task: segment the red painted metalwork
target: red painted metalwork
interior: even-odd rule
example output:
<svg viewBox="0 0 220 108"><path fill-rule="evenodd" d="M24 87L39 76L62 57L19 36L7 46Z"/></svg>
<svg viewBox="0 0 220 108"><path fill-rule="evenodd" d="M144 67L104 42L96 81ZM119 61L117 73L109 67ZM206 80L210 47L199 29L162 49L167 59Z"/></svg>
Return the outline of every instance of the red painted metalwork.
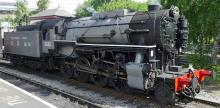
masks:
<svg viewBox="0 0 220 108"><path fill-rule="evenodd" d="M212 76L212 72L207 70L201 69L202 70L197 70L195 71L192 73L188 73L181 76L175 78L175 92L177 92L183 89L185 85L186 87L190 86L190 81L192 80L193 76L193 74L194 72L195 77L197 77L199 81L199 83L200 83L204 81L205 79L205 77L210 77Z"/></svg>

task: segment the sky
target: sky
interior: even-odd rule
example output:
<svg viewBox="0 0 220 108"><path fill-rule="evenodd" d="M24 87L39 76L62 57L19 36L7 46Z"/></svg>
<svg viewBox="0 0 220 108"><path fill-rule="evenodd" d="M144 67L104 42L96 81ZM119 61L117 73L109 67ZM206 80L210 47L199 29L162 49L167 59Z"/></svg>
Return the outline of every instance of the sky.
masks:
<svg viewBox="0 0 220 108"><path fill-rule="evenodd" d="M77 7L78 5L83 4L84 0L50 0L49 9L51 9L58 8L58 7L67 11L70 13L74 13L74 11ZM37 8L36 2L39 0L26 0L29 2L28 7L32 7Z"/></svg>
<svg viewBox="0 0 220 108"><path fill-rule="evenodd" d="M59 8L62 8L68 11L69 12L74 13L74 11L77 7L78 5L83 4L83 2L86 0L64 0L66 1L62 0L50 0L50 1L52 5L49 7L54 8L55 8L59 6L61 7ZM143 2L148 0L136 0L134 1ZM31 1L38 1L36 0L28 0Z"/></svg>
<svg viewBox="0 0 220 108"><path fill-rule="evenodd" d="M77 7L78 5L83 4L83 2L86 0L64 0L66 1L62 0L50 0L50 2L52 2L51 8L52 6L53 8L56 7L54 8L58 7L59 4L61 9L62 8L68 11L69 12L74 13L74 11ZM136 0L134 1L143 2L148 0ZM31 1L37 1L35 0L28 0Z"/></svg>
<svg viewBox="0 0 220 108"><path fill-rule="evenodd" d="M83 2L86 0L48 0L50 1L49 8L50 9L58 8L58 7L67 11L70 13L74 13L72 14L76 13L74 11L77 7L78 5L83 4ZM28 5L27 3L28 8L32 9L36 9L37 7L36 2L39 0L24 0L28 2ZM5 3L16 3L16 0L0 0L0 3L4 2ZM143 2L148 0L136 0L134 1Z"/></svg>

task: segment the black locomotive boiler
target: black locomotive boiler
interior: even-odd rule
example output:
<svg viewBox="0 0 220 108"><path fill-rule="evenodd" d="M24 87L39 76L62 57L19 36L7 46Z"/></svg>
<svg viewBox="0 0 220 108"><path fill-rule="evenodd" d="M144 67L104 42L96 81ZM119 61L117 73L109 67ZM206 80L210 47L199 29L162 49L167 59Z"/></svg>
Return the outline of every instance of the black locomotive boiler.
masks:
<svg viewBox="0 0 220 108"><path fill-rule="evenodd" d="M149 12L137 12L126 10L122 10L100 13L95 13L92 17L76 18L65 18L45 20L30 25L17 27L17 31L5 33L4 44L5 48L4 52L4 56L10 58L11 62L18 66L27 66L38 69L45 70L50 70L59 69L66 78L74 78L82 82L86 82L91 81L96 85L101 87L110 86L120 90L136 89L148 92L153 90L156 98L163 103L169 103L174 102L176 94L180 95L193 96L200 91L200 84L206 76L212 76L212 72L207 70L202 70L185 69L180 66L175 66L175 55L177 55L187 46L188 34L188 22L186 18L180 14L178 7L173 6L169 9L163 9L158 5L149 5Z"/></svg>

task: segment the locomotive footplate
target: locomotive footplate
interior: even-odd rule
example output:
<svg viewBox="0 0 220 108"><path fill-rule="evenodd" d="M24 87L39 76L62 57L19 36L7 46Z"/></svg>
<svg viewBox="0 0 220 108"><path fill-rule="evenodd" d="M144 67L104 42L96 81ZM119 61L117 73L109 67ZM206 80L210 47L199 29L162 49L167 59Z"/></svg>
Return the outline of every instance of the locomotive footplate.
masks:
<svg viewBox="0 0 220 108"><path fill-rule="evenodd" d="M166 103L170 103L174 102L175 98L175 95L183 95L189 97L193 97L198 93L200 92L200 84L204 81L205 77L210 77L214 75L214 72L209 71L201 69L201 70L192 71L191 69L188 69L188 71L176 72L164 72L164 73L157 76L157 82L155 89L155 97L160 101Z"/></svg>
<svg viewBox="0 0 220 108"><path fill-rule="evenodd" d="M96 50L94 49L103 50L118 50L122 51L122 50L126 51L125 50L129 51L134 50L144 50L149 49L156 48L156 45L148 45L150 46L142 45L131 45L115 44L92 44L82 43L78 43L74 41L59 40L55 40L56 45L61 45L66 44L71 45L75 48L82 49L91 49Z"/></svg>
<svg viewBox="0 0 220 108"><path fill-rule="evenodd" d="M188 97L190 95L194 95L195 91L196 93L195 88L196 90L198 85L199 86L205 79L205 77L210 77L214 76L214 72L213 72L206 70L202 69L193 71L190 69L187 70L189 71L175 72L166 72L162 74L157 76L157 81L159 82L163 82L167 84L171 85L172 88L175 93L183 93L185 96L185 92L191 92L193 93L189 94L187 93ZM187 91L186 90L187 88Z"/></svg>

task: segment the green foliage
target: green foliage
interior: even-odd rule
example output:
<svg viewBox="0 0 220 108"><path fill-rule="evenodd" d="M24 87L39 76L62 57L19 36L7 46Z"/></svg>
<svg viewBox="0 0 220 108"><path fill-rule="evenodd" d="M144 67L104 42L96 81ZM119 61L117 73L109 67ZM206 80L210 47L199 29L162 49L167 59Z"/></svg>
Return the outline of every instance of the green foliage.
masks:
<svg viewBox="0 0 220 108"><path fill-rule="evenodd" d="M193 64L193 67L196 69L206 69L214 71L217 73L216 79L214 81L211 77L210 79L208 76L206 81L212 83L216 83L220 84L220 65L214 65L211 60L213 58L210 55L211 49L207 47L208 48L204 48L204 46L202 49L198 48L194 54L189 54L187 55L188 59L188 62L191 64Z"/></svg>
<svg viewBox="0 0 220 108"><path fill-rule="evenodd" d="M94 8L96 10L103 5L108 3L112 1L113 0L88 0L88 4L91 4L89 5L93 7L91 8ZM123 0L125 1L127 0Z"/></svg>
<svg viewBox="0 0 220 108"><path fill-rule="evenodd" d="M196 45L193 44L188 46L188 47L190 50L191 54L188 54L188 62L191 64L193 64L194 68L199 69L212 69L213 65L214 66L211 60L212 58L210 57L212 50L212 46L203 45L202 43L199 43Z"/></svg>
<svg viewBox="0 0 220 108"><path fill-rule="evenodd" d="M210 83L215 83L220 84L220 64L216 65L213 64L211 60L211 56L207 53L210 52L210 49L206 49L204 50L199 50L201 51L197 50L198 51L200 51L195 53L196 54L189 54L187 55L188 59L188 62L191 64L193 64L193 67L196 69L206 69L216 72L216 77L213 81L213 79L209 77L207 77L206 81Z"/></svg>
<svg viewBox="0 0 220 108"><path fill-rule="evenodd" d="M219 31L219 26L220 22L219 17L220 19L220 10L219 6L220 4L219 0L162 0L162 4L164 8L168 8L172 5L178 6L180 9L181 13L185 15L189 22L189 43L193 43L191 47L193 47L196 49L194 53L188 55L188 59L189 63L192 63L195 68L199 69L204 68L204 69L217 70L218 73L220 73L220 65L216 66L212 64L210 55L209 55L211 51L211 48L205 47L204 43L205 44L213 44ZM198 36L197 32L202 32L203 34L202 38ZM216 81L220 82L220 76L218 76ZM189 51L192 52L192 50Z"/></svg>
<svg viewBox="0 0 220 108"><path fill-rule="evenodd" d="M12 15L9 15L3 20L9 22L11 26L15 27L17 24L15 21L15 17L14 19Z"/></svg>
<svg viewBox="0 0 220 108"><path fill-rule="evenodd" d="M49 0L38 0L37 4L38 10L37 8L37 12L41 12L42 11L48 9L49 4Z"/></svg>
<svg viewBox="0 0 220 108"><path fill-rule="evenodd" d="M49 0L38 0L37 5L37 9L30 12L29 16L30 14L30 16L36 14L40 12L48 9L49 4Z"/></svg>
<svg viewBox="0 0 220 108"><path fill-rule="evenodd" d="M189 35L190 42L196 43L197 41L197 32L203 31L204 35L203 42L207 44L213 43L213 41L215 38L217 36L219 27L218 28L220 15L220 10L219 6L220 4L219 0L162 0L162 4L165 8L169 8L171 5L175 5L179 7L181 12L184 14L189 21L190 25L190 37Z"/></svg>
<svg viewBox="0 0 220 108"><path fill-rule="evenodd" d="M39 12L47 9L49 5L49 0L38 0L37 4L38 8L37 10L31 12L29 11L28 10L23 0L17 0L16 5L17 9L14 14L15 16L15 18L14 18L11 16L7 16L4 20L8 21L11 25L15 27L16 26L21 24L22 25L27 24L29 23L29 19L28 18L30 15L35 14Z"/></svg>
<svg viewBox="0 0 220 108"><path fill-rule="evenodd" d="M14 27L21 24L21 25L29 23L28 17L30 14L30 13L27 8L24 2L25 1L19 0L16 1L16 6L17 10L12 14L14 15L9 15L5 18L0 21L5 21L9 22L12 27Z"/></svg>
<svg viewBox="0 0 220 108"><path fill-rule="evenodd" d="M79 6L76 10L76 16L84 17L85 16L89 16L93 14L88 10L94 9L95 11L102 12L116 10L123 9L127 9L139 11L146 11L147 9L147 3L142 3L136 2L133 0L87 0L89 1L85 1L83 5Z"/></svg>
<svg viewBox="0 0 220 108"><path fill-rule="evenodd" d="M80 17L91 16L92 14L93 13L89 12L87 8L92 6L91 5L91 4L88 3L90 2L85 1L83 5L78 6L76 10L76 16Z"/></svg>
<svg viewBox="0 0 220 108"><path fill-rule="evenodd" d="M76 16L80 17L91 16L92 14L91 10L95 10L94 11L96 10L103 5L103 4L108 3L113 0L88 0L86 1L85 1L83 5L78 6L76 10Z"/></svg>
<svg viewBox="0 0 220 108"><path fill-rule="evenodd" d="M20 0L17 0L16 4L17 10L15 12L15 16L16 16L13 22L12 20L12 23L14 23L18 25L19 24L26 24L27 22L27 17L29 16L29 12L24 2Z"/></svg>
<svg viewBox="0 0 220 108"><path fill-rule="evenodd" d="M217 66L213 66L213 69L216 73L216 77L215 81L216 83L220 83L220 65L215 65Z"/></svg>
<svg viewBox="0 0 220 108"><path fill-rule="evenodd" d="M194 68L199 69L212 69L212 65L213 66L210 61L210 57L204 54L197 53L195 54L189 54L188 56L188 60L190 64L193 64Z"/></svg>
<svg viewBox="0 0 220 108"><path fill-rule="evenodd" d="M132 0L113 0L112 2L108 3L106 3L97 9L97 11L102 12L115 10L122 9L126 9L140 11L147 11L147 3L142 3L136 2Z"/></svg>

